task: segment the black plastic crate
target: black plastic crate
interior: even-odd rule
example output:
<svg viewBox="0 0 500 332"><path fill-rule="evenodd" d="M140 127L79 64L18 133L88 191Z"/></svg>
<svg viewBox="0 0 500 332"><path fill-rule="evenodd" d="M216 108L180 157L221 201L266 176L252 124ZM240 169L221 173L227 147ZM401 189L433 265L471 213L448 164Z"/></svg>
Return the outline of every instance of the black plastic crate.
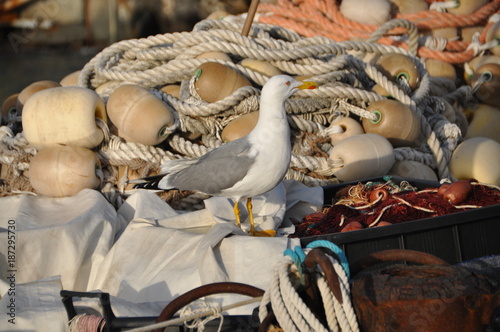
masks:
<svg viewBox="0 0 500 332"><path fill-rule="evenodd" d="M301 244L304 246L316 240L328 240L338 245L345 253L350 262L374 252L389 249L409 249L427 252L443 259L450 263L456 263L486 256L500 254L500 204L490 206L441 216L423 219L385 226L340 233L335 233L301 238ZM373 181L385 182L382 178L377 178L328 186L324 187L325 204L331 201L337 191L348 185ZM398 177L391 177L394 183L398 184L402 181L408 181L411 185L421 189L440 186L438 182L413 179L406 179Z"/></svg>

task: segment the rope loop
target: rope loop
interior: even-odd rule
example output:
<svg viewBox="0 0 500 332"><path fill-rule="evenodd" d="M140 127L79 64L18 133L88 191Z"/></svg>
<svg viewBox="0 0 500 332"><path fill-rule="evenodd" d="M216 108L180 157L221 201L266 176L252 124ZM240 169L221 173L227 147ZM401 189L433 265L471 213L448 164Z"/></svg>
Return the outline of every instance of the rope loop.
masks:
<svg viewBox="0 0 500 332"><path fill-rule="evenodd" d="M270 317L274 316L281 329L285 331L359 331L357 320L350 298L349 269L345 267L347 261L342 251L334 244L328 241L316 241L307 246L309 252L304 256L301 248L297 247L293 250L285 250L283 259L276 266L271 285L265 292L259 308L259 318L262 325L271 323ZM328 249L343 262L342 264L318 248ZM297 274L303 264L305 281ZM319 297L317 292L312 289L319 290Z"/></svg>
<svg viewBox="0 0 500 332"><path fill-rule="evenodd" d="M106 123L98 120L96 125L104 132L104 141L95 150L104 165L104 182L101 188L118 203L117 194L124 196L130 193L124 189L128 175L115 176L117 167L146 176L159 169L161 164L172 159L198 158L210 150L223 144L222 133L228 124L242 115L259 110L260 89L271 75L241 64L242 59L252 59L273 67L277 70L293 76L306 75L320 85L318 89L300 91L286 101L285 106L291 130L296 138L290 167L285 177L299 181L309 186L322 186L339 182L334 173L335 168L345 166L342 161L328 158L333 147L328 140L328 134L342 129L331 124L339 114L376 121L377 115L366 111L368 104L387 98L371 90L377 83L394 98L411 108L420 117L422 136L428 140L417 148L394 148L395 160L420 160L437 171L439 177L449 177L447 165L451 154L450 148L459 140L453 127L445 124L437 117L431 126L429 120L437 112L429 108L431 85L439 84L438 80L430 78L421 60L415 56L414 45L418 44L417 24L406 18L397 18L369 32L373 42L354 40L336 41L320 34L304 38L292 29L265 23L254 23L248 36L241 35L241 24L227 20L202 20L191 31L151 36L147 38L120 41L104 49L86 64L81 72L78 85L97 91L105 101L117 87L126 84L135 84L145 88L171 108L175 124L165 129L166 140L156 147L133 142L127 142L111 133ZM217 62L232 69L250 81L251 85L239 88L220 100L210 103L200 97L195 87L196 71L200 65L209 61ZM413 61L418 71L419 84L412 92L404 75L395 81L383 74L364 55L379 56L393 53L404 54ZM0 145L1 159L13 168L12 174L22 174L29 164L29 160L36 152L19 132L7 135L7 129L3 129ZM472 98L474 90L447 88L446 96L432 96L458 105ZM397 43L382 44L387 33L406 33L401 40L409 46L406 50ZM223 52L230 57L224 60L197 57L211 51ZM180 94L175 95L162 91L165 85L178 85ZM325 7L323 12L330 17L336 17L336 13Z"/></svg>

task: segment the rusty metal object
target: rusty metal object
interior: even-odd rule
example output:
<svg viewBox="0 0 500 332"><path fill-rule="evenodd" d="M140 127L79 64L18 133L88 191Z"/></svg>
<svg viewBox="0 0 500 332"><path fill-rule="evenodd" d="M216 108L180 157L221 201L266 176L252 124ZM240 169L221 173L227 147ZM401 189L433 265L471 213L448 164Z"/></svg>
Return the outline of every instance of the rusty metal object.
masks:
<svg viewBox="0 0 500 332"><path fill-rule="evenodd" d="M245 295L251 297L256 297L263 296L264 291L258 288L246 284L231 282L223 282L219 283L214 283L201 286L191 290L178 297L169 303L162 311L157 319L157 322L162 322L171 319L177 311L192 302L203 297L216 294L236 294ZM154 332L162 332L164 329L158 329Z"/></svg>
<svg viewBox="0 0 500 332"><path fill-rule="evenodd" d="M495 292L494 288L487 279L462 267L450 265L438 258L428 254L401 250L393 250L374 254L355 264L358 272L353 278L351 293L355 310L361 327L366 331L384 332L389 331L417 331L436 332L454 331L473 332L486 331L489 324L494 329L495 310L500 304L500 292ZM408 265L400 264L389 266L385 263L380 269L374 269L374 264L391 262L405 260L426 265Z"/></svg>
<svg viewBox="0 0 500 332"><path fill-rule="evenodd" d="M312 274L316 269L317 266L320 266L323 273L328 286L339 303L342 304L342 295L339 282L338 277L334 268L331 262L326 254L322 250L318 249L312 249L307 255L305 259L303 264L306 269L305 270Z"/></svg>
<svg viewBox="0 0 500 332"><path fill-rule="evenodd" d="M390 249L387 250L376 252L366 256L356 261L350 266L353 276L359 272L369 267L380 263L389 262L405 261L409 263L413 263L425 265L450 265L449 263L431 254L423 252L412 250Z"/></svg>

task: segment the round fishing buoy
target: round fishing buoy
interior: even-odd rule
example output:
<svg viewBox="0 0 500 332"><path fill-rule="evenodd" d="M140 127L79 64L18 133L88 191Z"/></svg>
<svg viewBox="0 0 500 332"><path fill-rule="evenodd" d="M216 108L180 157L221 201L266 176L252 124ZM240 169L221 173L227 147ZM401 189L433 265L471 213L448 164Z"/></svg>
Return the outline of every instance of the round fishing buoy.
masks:
<svg viewBox="0 0 500 332"><path fill-rule="evenodd" d="M341 181L351 181L381 176L386 174L395 162L393 146L387 139L382 136L375 134L361 134L346 138L335 145L331 150L330 155L330 160L343 160L343 167L337 168L333 170L334 175Z"/></svg>
<svg viewBox="0 0 500 332"><path fill-rule="evenodd" d="M123 83L118 81L108 81L100 85L95 89L96 93L97 93L102 96L103 95L108 95L108 96L117 88L122 85L123 85Z"/></svg>
<svg viewBox="0 0 500 332"><path fill-rule="evenodd" d="M428 10L429 6L425 0L392 0L391 2L395 4L397 7L398 12L402 14L411 14L416 13L422 11Z"/></svg>
<svg viewBox="0 0 500 332"><path fill-rule="evenodd" d="M436 38L444 38L450 41L455 40L458 38L459 34L458 29L455 27L443 27L445 28L440 28L432 29L431 31L431 35Z"/></svg>
<svg viewBox="0 0 500 332"><path fill-rule="evenodd" d="M59 82L61 86L78 86L78 79L81 72L81 70L79 70L69 74L62 78L60 82Z"/></svg>
<svg viewBox="0 0 500 332"><path fill-rule="evenodd" d="M494 55L482 55L484 56L479 56L472 59L468 62L464 64L464 78L466 82L466 83L470 85L471 83L472 78L476 69L485 64L493 63L498 64L500 64L500 56Z"/></svg>
<svg viewBox="0 0 500 332"><path fill-rule="evenodd" d="M467 133L464 138L467 139L474 137L486 137L494 140L500 143L500 109L489 105L483 104L478 105L478 107L473 109L471 113L472 117L468 127Z"/></svg>
<svg viewBox="0 0 500 332"><path fill-rule="evenodd" d="M24 88L19 94L16 104L17 109L19 114L22 114L23 107L28 99L34 94L40 91L47 89L62 86L57 82L49 80L44 80L42 81L38 81L31 84Z"/></svg>
<svg viewBox="0 0 500 332"><path fill-rule="evenodd" d="M435 172L428 166L422 163L416 161L410 160L402 160L400 161L396 161L392 167L388 172L389 175L400 176L398 177L407 178L423 179L425 180L438 181L438 178Z"/></svg>
<svg viewBox="0 0 500 332"><path fill-rule="evenodd" d="M389 53L383 55L377 60L376 65L379 71L393 81L397 83L401 81L406 81L409 86L412 90L416 89L420 83L420 78L419 74L418 69L413 60L408 56L403 54L393 53Z"/></svg>
<svg viewBox="0 0 500 332"><path fill-rule="evenodd" d="M107 104L107 108L108 114L113 124L117 127L119 136L124 138L127 142L135 142L147 145L156 145L162 142L167 138L169 133L168 129L173 126L175 120L173 110L165 103L147 90L139 86L133 85L122 85L113 92L109 98Z"/></svg>
<svg viewBox="0 0 500 332"><path fill-rule="evenodd" d="M440 101L444 104L445 108L443 115L452 123L456 124L459 128L461 132L462 138L466 135L468 128L469 124L464 112L461 108L456 108L450 104L450 103L443 99Z"/></svg>
<svg viewBox="0 0 500 332"><path fill-rule="evenodd" d="M372 120L365 118L362 119L362 125L366 133L374 133L386 137L395 147L408 146L416 147L420 145L420 121L417 115L407 106L396 100L387 99L374 102L367 107L367 111L377 115L377 120Z"/></svg>
<svg viewBox="0 0 500 332"><path fill-rule="evenodd" d="M218 51L209 51L211 52L206 52L199 55L194 58L197 59L215 59L224 61L231 62L231 58L226 53Z"/></svg>
<svg viewBox="0 0 500 332"><path fill-rule="evenodd" d="M271 77L273 76L282 74L281 70L280 70L271 64L267 62L254 59L246 58L241 61L240 64L245 67L250 69L263 75L265 75Z"/></svg>
<svg viewBox="0 0 500 332"><path fill-rule="evenodd" d="M5 124L8 121L13 118L17 116L18 116L16 105L18 97L19 94L13 94L8 97L3 101L1 109L1 123Z"/></svg>
<svg viewBox="0 0 500 332"><path fill-rule="evenodd" d="M228 123L224 129L222 130L221 137L224 142L227 142L235 140L245 136L255 127L258 121L259 116L259 112L255 111L242 115Z"/></svg>
<svg viewBox="0 0 500 332"><path fill-rule="evenodd" d="M207 102L212 103L223 99L238 89L244 86L251 86L251 83L242 75L231 68L215 62L206 62L199 66L195 74L197 78L194 84L197 92L200 97Z"/></svg>
<svg viewBox="0 0 500 332"><path fill-rule="evenodd" d="M479 79L483 79L484 81L477 91L476 90L475 96L483 103L496 107L500 107L500 64L491 63L487 63L480 66L475 70L473 75L471 81L470 85L473 86Z"/></svg>
<svg viewBox="0 0 500 332"><path fill-rule="evenodd" d="M485 41L486 43L490 42L494 40L500 40L500 21L499 21L490 26L490 27L487 32L485 37ZM500 46L494 46L489 49L489 51L495 55L500 55Z"/></svg>
<svg viewBox="0 0 500 332"><path fill-rule="evenodd" d="M446 78L452 81L452 82L456 82L457 76L455 67L451 64L440 60L434 59L425 59L425 66L430 77L439 77Z"/></svg>
<svg viewBox="0 0 500 332"><path fill-rule="evenodd" d="M375 84L372 88L372 92L374 92L378 94L387 98L392 98L392 97L388 91L380 85L379 84Z"/></svg>
<svg viewBox="0 0 500 332"><path fill-rule="evenodd" d="M498 186L500 185L500 143L492 139L484 137L473 137L465 140L455 149L449 162L449 170L454 177L460 180L475 179L483 183L492 184Z"/></svg>
<svg viewBox="0 0 500 332"><path fill-rule="evenodd" d="M92 148L100 144L105 136L96 123L96 117L107 123L107 117L104 103L97 93L89 89L81 87L57 87L40 91L29 98L24 107L22 118L22 123L25 137L31 145L38 149L62 145L68 145Z"/></svg>
<svg viewBox="0 0 500 332"><path fill-rule="evenodd" d="M489 0L468 0L466 1L462 0L460 1L456 1L457 4L458 5L452 8L447 8L447 12L457 15L467 15L472 13L476 11L485 5Z"/></svg>
<svg viewBox="0 0 500 332"><path fill-rule="evenodd" d="M339 127L341 131L339 132L334 132L329 135L332 146L336 144L340 141L348 137L365 133L362 126L359 122L354 119L350 117L340 117L331 122L330 127L331 128L335 126Z"/></svg>
<svg viewBox="0 0 500 332"><path fill-rule="evenodd" d="M485 27L483 26L472 26L468 27L461 27L460 30L461 40L466 43L471 43L473 40L474 36L478 33L482 33Z"/></svg>
<svg viewBox="0 0 500 332"><path fill-rule="evenodd" d="M360 23L367 24L381 25L390 20L391 14L391 5L389 1L385 0L343 0L340 5L340 12L347 18Z"/></svg>
<svg viewBox="0 0 500 332"><path fill-rule="evenodd" d="M97 154L90 150L85 148L73 146L58 146L44 149L40 151L31 159L29 167L29 179L32 186L37 193L45 196L58 197L71 196L86 188L97 189L101 182L101 167Z"/></svg>
<svg viewBox="0 0 500 332"><path fill-rule="evenodd" d="M176 84L171 84L169 85L163 86L160 90L165 93L169 94L179 99L180 97L180 85Z"/></svg>

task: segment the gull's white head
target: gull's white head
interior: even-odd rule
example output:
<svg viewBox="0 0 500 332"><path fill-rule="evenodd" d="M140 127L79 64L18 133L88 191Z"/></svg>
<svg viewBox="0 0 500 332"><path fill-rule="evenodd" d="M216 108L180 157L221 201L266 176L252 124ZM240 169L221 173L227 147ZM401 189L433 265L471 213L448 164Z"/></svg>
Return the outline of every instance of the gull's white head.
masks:
<svg viewBox="0 0 500 332"><path fill-rule="evenodd" d="M308 81L309 82L302 82L297 80L290 76L286 75L277 75L272 77L267 81L263 87L262 92L262 98L269 98L276 101L283 101L290 97L297 91L301 89L314 89L318 86L316 83Z"/></svg>

